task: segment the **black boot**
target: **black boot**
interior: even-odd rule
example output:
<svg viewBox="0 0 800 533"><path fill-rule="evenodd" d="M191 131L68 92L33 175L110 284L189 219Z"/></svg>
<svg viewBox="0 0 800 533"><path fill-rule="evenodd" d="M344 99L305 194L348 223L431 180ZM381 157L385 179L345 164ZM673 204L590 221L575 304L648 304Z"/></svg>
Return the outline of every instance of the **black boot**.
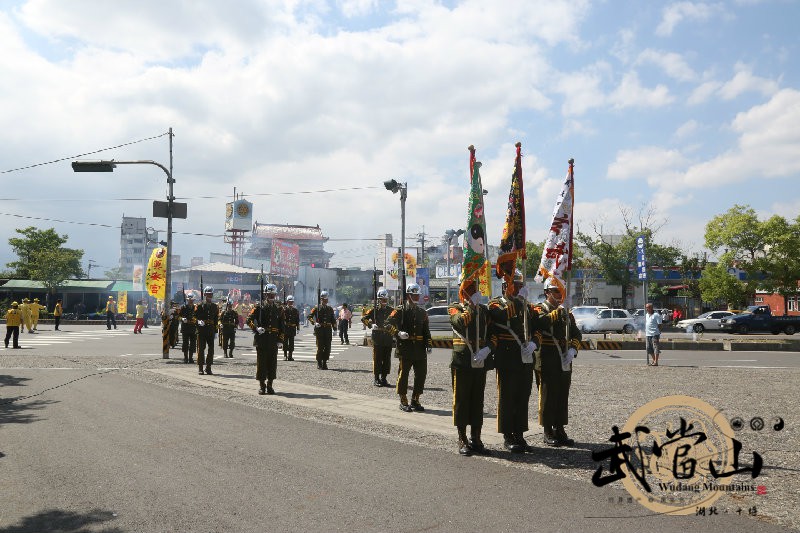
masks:
<svg viewBox="0 0 800 533"><path fill-rule="evenodd" d="M389 387L389 384L386 378L386 375L383 375L380 381L382 386L387 387Z"/></svg>
<svg viewBox="0 0 800 533"><path fill-rule="evenodd" d="M377 376L375 376L374 381L374 386L377 387L382 387L382 384L379 377Z"/></svg>
<svg viewBox="0 0 800 533"><path fill-rule="evenodd" d="M554 436L561 446L574 446L575 442L574 439L569 438L565 431L564 426L554 426L555 430L554 432Z"/></svg>
<svg viewBox="0 0 800 533"><path fill-rule="evenodd" d="M506 433L504 436L504 447L508 450L513 453L524 453L524 451L516 440L513 434Z"/></svg>
<svg viewBox="0 0 800 533"><path fill-rule="evenodd" d="M270 379L267 383L266 393L269 395L273 395L276 393L275 392L272 386L272 381L274 381Z"/></svg>
<svg viewBox="0 0 800 533"><path fill-rule="evenodd" d="M400 410L407 412L412 412L412 409L408 402L407 397L403 394L400 398Z"/></svg>
<svg viewBox="0 0 800 533"><path fill-rule="evenodd" d="M188 353L185 353L184 351L184 363L189 363L189 360Z"/></svg>
<svg viewBox="0 0 800 533"><path fill-rule="evenodd" d="M459 454L463 456L472 456L472 450L466 436L466 426L458 426Z"/></svg>
<svg viewBox="0 0 800 533"><path fill-rule="evenodd" d="M471 432L470 447L474 453L487 456L491 455L491 451L485 447L481 440L481 426L471 427Z"/></svg>
<svg viewBox="0 0 800 533"><path fill-rule="evenodd" d="M205 372L208 375L213 375L210 365L206 365Z"/></svg>
<svg viewBox="0 0 800 533"><path fill-rule="evenodd" d="M260 387L259 391L259 395L263 395L266 394L266 385L264 380L260 380L259 383Z"/></svg>
<svg viewBox="0 0 800 533"><path fill-rule="evenodd" d="M547 445L553 447L557 447L561 445L558 440L555 436L553 429L549 426L544 426L543 431L543 442Z"/></svg>
<svg viewBox="0 0 800 533"><path fill-rule="evenodd" d="M322 369L327 370L328 370L327 361L323 361L322 364Z"/></svg>
<svg viewBox="0 0 800 533"><path fill-rule="evenodd" d="M288 361L294 361L293 356L293 352L289 352L288 359Z"/></svg>
<svg viewBox="0 0 800 533"><path fill-rule="evenodd" d="M412 399L410 405L411 407L414 411L423 412L425 411L424 407L420 404L419 399L418 397L413 397L412 395Z"/></svg>
<svg viewBox="0 0 800 533"><path fill-rule="evenodd" d="M526 442L522 433L516 433L515 437L522 450L527 453L531 453L536 450Z"/></svg>
<svg viewBox="0 0 800 533"><path fill-rule="evenodd" d="M322 369L323 368L322 365L322 361L318 360L317 361L317 367L318 369Z"/></svg>

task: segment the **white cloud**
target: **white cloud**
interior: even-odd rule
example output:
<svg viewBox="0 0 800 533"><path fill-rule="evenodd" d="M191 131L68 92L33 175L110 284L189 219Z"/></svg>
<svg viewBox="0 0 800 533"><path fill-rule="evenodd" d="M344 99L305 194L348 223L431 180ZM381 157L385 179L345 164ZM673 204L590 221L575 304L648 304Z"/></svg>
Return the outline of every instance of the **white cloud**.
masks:
<svg viewBox="0 0 800 533"><path fill-rule="evenodd" d="M751 67L737 62L735 69L736 71L732 79L724 84L719 90L719 95L726 100L731 100L746 92L754 92L759 93L764 96L768 96L773 94L779 90L779 85L775 81L753 75Z"/></svg>
<svg viewBox="0 0 800 533"><path fill-rule="evenodd" d="M692 119L685 122L679 126L673 134L673 138L677 140L681 140L691 136L696 132L697 132L700 126L696 120Z"/></svg>
<svg viewBox="0 0 800 533"><path fill-rule="evenodd" d="M654 184L663 183L674 174L675 170L687 163L680 151L651 146L649 147L641 147L634 150L623 150L617 153L615 161L610 164L607 173L608 178L614 180L645 179Z"/></svg>
<svg viewBox="0 0 800 533"><path fill-rule="evenodd" d="M378 0L337 0L337 3L344 16L349 17L365 16L375 10L378 5Z"/></svg>
<svg viewBox="0 0 800 533"><path fill-rule="evenodd" d="M674 101L674 97L670 93L668 88L662 84L657 85L655 88L649 89L641 85L638 76L635 72L627 72L623 77L619 85L608 97L609 102L616 108L621 109L633 107L661 107L669 104Z"/></svg>
<svg viewBox="0 0 800 533"><path fill-rule="evenodd" d="M592 109L604 107L606 103L606 97L603 93L601 86L604 77L610 73L610 66L606 63L601 62L587 67L579 71L561 75L557 79L553 89L564 96L564 101L561 108L562 114L568 117L581 115Z"/></svg>
<svg viewBox="0 0 800 533"><path fill-rule="evenodd" d="M705 103L711 98L713 94L717 92L722 85L721 83L713 80L709 80L701 84L696 88L694 90L687 100L690 105L697 105Z"/></svg>
<svg viewBox="0 0 800 533"><path fill-rule="evenodd" d="M691 81L696 78L696 74L686 62L682 55L675 53L647 48L639 54L635 63L636 65L649 64L653 64L660 68L670 77L679 81Z"/></svg>
<svg viewBox="0 0 800 533"><path fill-rule="evenodd" d="M712 4L700 2L691 2L685 1L673 3L665 7L662 12L662 19L656 30L656 35L664 37L671 35L677 25L685 20L700 21L707 21L716 15L724 12L724 6L720 4Z"/></svg>

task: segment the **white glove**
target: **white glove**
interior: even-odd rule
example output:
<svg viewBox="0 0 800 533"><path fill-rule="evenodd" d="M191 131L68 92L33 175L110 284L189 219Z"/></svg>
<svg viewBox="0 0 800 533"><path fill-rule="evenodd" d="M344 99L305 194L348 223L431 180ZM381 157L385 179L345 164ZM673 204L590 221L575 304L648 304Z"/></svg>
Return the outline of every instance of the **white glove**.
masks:
<svg viewBox="0 0 800 533"><path fill-rule="evenodd" d="M378 328L377 324L373 323L370 329L373 330L379 329Z"/></svg>
<svg viewBox="0 0 800 533"><path fill-rule="evenodd" d="M473 304L478 305L478 302L479 304L481 298L481 294L479 292L475 292L470 298L470 300Z"/></svg>
<svg viewBox="0 0 800 533"><path fill-rule="evenodd" d="M562 357L562 370L566 372L571 370L571 364L573 360L577 354L577 350L573 347L570 347L567 351Z"/></svg>
<svg viewBox="0 0 800 533"><path fill-rule="evenodd" d="M280 342L278 342L277 345L277 347L279 350L283 348L283 344Z"/></svg>
<svg viewBox="0 0 800 533"><path fill-rule="evenodd" d="M408 333L403 331L399 331L397 335L401 340L405 340L409 338L409 334Z"/></svg>
<svg viewBox="0 0 800 533"><path fill-rule="evenodd" d="M473 355L473 359L477 362L481 362L487 359L487 358L491 352L490 348L489 347L485 347L478 350L478 352Z"/></svg>
<svg viewBox="0 0 800 533"><path fill-rule="evenodd" d="M184 317L182 318L181 319L183 323L187 323L187 318Z"/></svg>
<svg viewBox="0 0 800 533"><path fill-rule="evenodd" d="M571 358L573 359L577 357L577 351L574 347L570 347L567 352L567 355Z"/></svg>
<svg viewBox="0 0 800 533"><path fill-rule="evenodd" d="M205 324L206 323L202 320L198 320L197 323L200 326L204 326Z"/></svg>
<svg viewBox="0 0 800 533"><path fill-rule="evenodd" d="M313 324L315 328L320 328L321 326L322 325L318 322L317 322Z"/></svg>
<svg viewBox="0 0 800 533"><path fill-rule="evenodd" d="M262 327L257 327L256 330L258 334L263 334L265 331L266 330Z"/></svg>
<svg viewBox="0 0 800 533"><path fill-rule="evenodd" d="M529 341L525 346L523 349L527 355L531 355L535 352L538 347L535 342L531 341Z"/></svg>
<svg viewBox="0 0 800 533"><path fill-rule="evenodd" d="M527 287L523 287L519 290L518 295L519 296L523 298L527 298L528 292Z"/></svg>
<svg viewBox="0 0 800 533"><path fill-rule="evenodd" d="M429 347L426 348L427 354L431 354L433 348L429 346Z"/></svg>

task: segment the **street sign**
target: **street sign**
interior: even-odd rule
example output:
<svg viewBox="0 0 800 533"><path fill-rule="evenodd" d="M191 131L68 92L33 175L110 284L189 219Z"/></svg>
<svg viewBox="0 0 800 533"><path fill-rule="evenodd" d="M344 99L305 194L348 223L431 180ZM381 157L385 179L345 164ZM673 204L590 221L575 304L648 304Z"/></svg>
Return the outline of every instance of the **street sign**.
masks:
<svg viewBox="0 0 800 533"><path fill-rule="evenodd" d="M153 217L162 218L169 218L169 203L161 201L153 201ZM187 218L187 203L172 202L172 218L185 219Z"/></svg>
<svg viewBox="0 0 800 533"><path fill-rule="evenodd" d="M645 239L644 235L640 235L642 236L637 237L636 243L637 251L637 266L636 268L639 280L646 280L647 278L646 266L645 247Z"/></svg>
<svg viewBox="0 0 800 533"><path fill-rule="evenodd" d="M456 263L450 264L450 276L447 275L447 264L436 264L436 277L440 279L448 277L452 279L459 278L461 273L462 264L460 262Z"/></svg>

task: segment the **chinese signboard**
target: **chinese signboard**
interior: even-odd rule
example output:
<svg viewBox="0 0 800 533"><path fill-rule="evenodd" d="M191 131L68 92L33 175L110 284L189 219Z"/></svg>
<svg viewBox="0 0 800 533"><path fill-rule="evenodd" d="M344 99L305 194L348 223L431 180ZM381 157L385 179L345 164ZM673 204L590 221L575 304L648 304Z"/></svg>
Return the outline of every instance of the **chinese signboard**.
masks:
<svg viewBox="0 0 800 533"><path fill-rule="evenodd" d="M285 277L296 277L299 269L299 245L285 241L274 239L272 243L272 247L270 267L270 274Z"/></svg>

